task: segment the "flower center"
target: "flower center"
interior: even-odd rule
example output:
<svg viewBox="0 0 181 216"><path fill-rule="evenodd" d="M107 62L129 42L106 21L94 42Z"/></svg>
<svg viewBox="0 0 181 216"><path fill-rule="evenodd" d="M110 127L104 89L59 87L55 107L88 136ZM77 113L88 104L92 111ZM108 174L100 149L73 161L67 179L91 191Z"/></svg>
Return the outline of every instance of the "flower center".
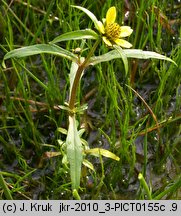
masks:
<svg viewBox="0 0 181 216"><path fill-rule="evenodd" d="M114 41L114 40L119 38L120 36L121 29L119 25L120 24L115 23L111 23L111 24L106 25L105 30L105 34L107 38Z"/></svg>

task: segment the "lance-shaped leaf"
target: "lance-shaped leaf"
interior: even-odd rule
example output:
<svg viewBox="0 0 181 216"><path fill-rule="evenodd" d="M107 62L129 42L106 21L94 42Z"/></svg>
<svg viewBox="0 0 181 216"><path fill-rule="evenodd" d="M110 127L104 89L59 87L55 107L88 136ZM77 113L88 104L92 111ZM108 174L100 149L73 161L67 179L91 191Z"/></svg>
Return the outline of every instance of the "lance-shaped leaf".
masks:
<svg viewBox="0 0 181 216"><path fill-rule="evenodd" d="M57 43L63 41L75 40L88 39L98 39L98 34L94 31L90 29L87 29L83 30L79 30L66 33L58 36L49 43Z"/></svg>
<svg viewBox="0 0 181 216"><path fill-rule="evenodd" d="M93 164L89 161L85 159L83 161L83 165L95 172L95 170Z"/></svg>
<svg viewBox="0 0 181 216"><path fill-rule="evenodd" d="M67 151L67 155L68 161L70 165L70 172L72 184L72 189L78 189L80 184L81 169L83 158L82 146L80 138L78 132L76 124L75 116L73 115L74 116L69 116L69 125L67 137L66 141Z"/></svg>
<svg viewBox="0 0 181 216"><path fill-rule="evenodd" d="M38 45L34 45L20 48L16 49L13 50L5 54L7 55L4 56L4 60L6 60L10 58L20 58L34 55L39 54L46 53L56 55L67 58L68 59L73 61L77 61L77 59L78 59L76 55L54 44L36 44Z"/></svg>
<svg viewBox="0 0 181 216"><path fill-rule="evenodd" d="M157 59L169 61L173 63L177 66L177 64L171 59L163 55L159 54L155 52L149 51L145 51L137 49L124 49L124 56L125 54L127 58L147 59L154 58L152 59ZM109 61L114 59L121 58L121 57L120 53L116 50L113 50L105 54L99 56L95 56L90 58L89 64L94 65L98 64L99 63Z"/></svg>
<svg viewBox="0 0 181 216"><path fill-rule="evenodd" d="M84 153L93 155L99 157L100 155L101 153L101 155L106 157L111 158L118 161L121 159L113 153L105 149L98 148L94 148L92 149L84 150Z"/></svg>
<svg viewBox="0 0 181 216"><path fill-rule="evenodd" d="M117 45L113 45L113 47L117 50L120 55L121 59L122 58L125 70L126 76L128 72L128 62L126 54L125 54L123 49L119 46Z"/></svg>
<svg viewBox="0 0 181 216"><path fill-rule="evenodd" d="M85 8L80 6L71 6L81 10L88 15L93 22L94 22L95 28L99 30L100 26L100 21L98 21L96 17L92 12Z"/></svg>

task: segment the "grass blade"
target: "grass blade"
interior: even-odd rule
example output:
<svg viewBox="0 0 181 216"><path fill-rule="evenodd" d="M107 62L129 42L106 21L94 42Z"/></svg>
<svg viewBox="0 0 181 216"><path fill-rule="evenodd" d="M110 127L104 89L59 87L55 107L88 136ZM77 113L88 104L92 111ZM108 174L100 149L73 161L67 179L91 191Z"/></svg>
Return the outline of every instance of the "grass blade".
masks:
<svg viewBox="0 0 181 216"><path fill-rule="evenodd" d="M138 178L140 182L140 183L144 189L147 195L149 200L152 200L152 196L148 186L142 174L140 173L139 172Z"/></svg>
<svg viewBox="0 0 181 216"><path fill-rule="evenodd" d="M10 192L9 188L8 188L4 179L1 173L0 175L0 186L3 188L4 192L5 195L8 200L13 200L13 199Z"/></svg>

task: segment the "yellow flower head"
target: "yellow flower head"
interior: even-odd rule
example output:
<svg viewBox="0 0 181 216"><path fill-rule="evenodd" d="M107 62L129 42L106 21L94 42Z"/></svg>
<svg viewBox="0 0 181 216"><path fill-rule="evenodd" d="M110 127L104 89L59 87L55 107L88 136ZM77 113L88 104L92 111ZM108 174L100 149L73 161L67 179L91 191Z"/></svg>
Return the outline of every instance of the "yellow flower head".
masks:
<svg viewBox="0 0 181 216"><path fill-rule="evenodd" d="M99 32L101 32L103 41L109 46L113 46L115 44L125 48L129 48L132 47L132 44L123 39L120 39L129 36L134 31L128 26L121 26L117 23L115 22L116 18L116 8L114 7L110 7L112 8L109 8L106 15L106 19L104 24L100 21L99 20L98 27Z"/></svg>

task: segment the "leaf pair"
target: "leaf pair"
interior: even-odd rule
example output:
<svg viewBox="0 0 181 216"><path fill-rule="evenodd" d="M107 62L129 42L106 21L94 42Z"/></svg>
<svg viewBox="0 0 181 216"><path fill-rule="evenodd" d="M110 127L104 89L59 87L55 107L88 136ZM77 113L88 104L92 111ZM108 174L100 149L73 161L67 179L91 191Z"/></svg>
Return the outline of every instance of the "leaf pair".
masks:
<svg viewBox="0 0 181 216"><path fill-rule="evenodd" d="M54 44L36 44L38 45L34 45L21 48L13 50L9 52L4 56L4 60L6 60L10 58L20 58L29 56L39 54L45 53L67 58L68 59L75 62L78 61L78 57L74 54L73 53L62 48ZM89 64L94 65L98 64L99 63L108 61L119 58L125 59L125 58L149 59L151 58L164 60L169 61L173 63L177 66L175 62L171 59L155 52L149 51L145 51L137 49L124 49L124 50L117 46L115 46L116 50L112 50L105 54L98 56L91 57L90 61L89 59ZM127 65L127 61L125 60L125 65ZM125 66L126 70L127 72L127 66ZM5 64L3 63L3 64L5 68Z"/></svg>

